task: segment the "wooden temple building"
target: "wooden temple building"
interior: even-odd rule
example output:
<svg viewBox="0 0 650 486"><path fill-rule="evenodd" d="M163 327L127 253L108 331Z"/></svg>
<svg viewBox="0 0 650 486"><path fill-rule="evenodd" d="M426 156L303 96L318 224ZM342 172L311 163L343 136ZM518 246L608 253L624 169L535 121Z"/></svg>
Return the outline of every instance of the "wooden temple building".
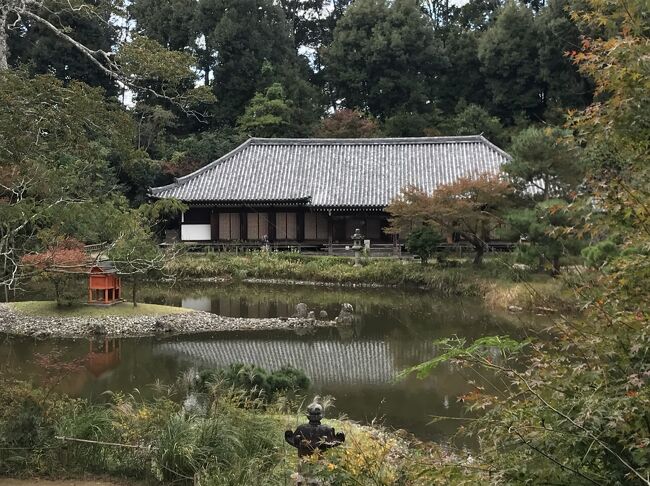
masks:
<svg viewBox="0 0 650 486"><path fill-rule="evenodd" d="M498 173L510 156L480 135L449 137L353 139L271 139L251 138L226 155L169 185L150 189L152 198L177 198L190 206L179 222L179 240L186 242L219 245L258 245L267 241L272 247L331 248L338 244L348 244L355 228L359 228L366 239L373 245L398 245L397 237L385 234L383 230L389 223L385 208L404 186L414 185L430 193L442 184L453 182L459 178L486 173Z"/></svg>

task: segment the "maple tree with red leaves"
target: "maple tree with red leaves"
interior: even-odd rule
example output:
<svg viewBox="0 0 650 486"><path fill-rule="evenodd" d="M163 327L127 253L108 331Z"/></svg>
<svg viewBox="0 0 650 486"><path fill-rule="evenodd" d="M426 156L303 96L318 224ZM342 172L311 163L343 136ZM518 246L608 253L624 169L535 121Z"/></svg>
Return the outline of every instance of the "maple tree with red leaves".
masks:
<svg viewBox="0 0 650 486"><path fill-rule="evenodd" d="M322 120L317 133L318 137L331 138L372 138L380 135L380 131L378 123L373 119L368 117L363 113L357 110L343 108L335 112L330 116Z"/></svg>
<svg viewBox="0 0 650 486"><path fill-rule="evenodd" d="M40 271L43 279L53 284L57 306L70 305L79 299L81 286L81 276L87 273L87 257L84 251L84 244L73 238L65 238L52 245L42 252L24 255L21 259L22 265L34 267Z"/></svg>
<svg viewBox="0 0 650 486"><path fill-rule="evenodd" d="M400 196L392 201L387 210L391 215L389 232L406 234L413 229L423 225L433 226L448 234L455 233L473 246L476 252L474 263L480 265L490 233L503 222L502 213L509 207L513 190L508 182L490 174L482 174L477 176L461 178L452 183L439 186L431 195L413 186L402 189Z"/></svg>
<svg viewBox="0 0 650 486"><path fill-rule="evenodd" d="M65 238L42 252L24 255L21 260L24 265L30 265L44 271L53 270L75 272L83 271L87 258L84 249L84 244L73 238Z"/></svg>

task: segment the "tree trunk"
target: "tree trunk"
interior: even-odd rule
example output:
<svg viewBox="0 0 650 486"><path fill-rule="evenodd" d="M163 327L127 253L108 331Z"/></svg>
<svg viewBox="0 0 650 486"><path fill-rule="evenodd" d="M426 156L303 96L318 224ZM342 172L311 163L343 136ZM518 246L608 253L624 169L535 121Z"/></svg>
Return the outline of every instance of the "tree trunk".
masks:
<svg viewBox="0 0 650 486"><path fill-rule="evenodd" d="M133 307L136 307L137 305L136 299L137 283L137 278L134 277L133 281L132 292L132 299Z"/></svg>
<svg viewBox="0 0 650 486"><path fill-rule="evenodd" d="M538 271L543 271L545 264L545 256L542 254L540 254L538 258Z"/></svg>
<svg viewBox="0 0 650 486"><path fill-rule="evenodd" d="M8 246L8 238L2 237L4 238L0 238L0 252L4 255L3 260L2 285L3 284L5 296L5 302L8 302L8 290L10 285L8 271L8 255L9 257L8 249L4 249Z"/></svg>
<svg viewBox="0 0 650 486"><path fill-rule="evenodd" d="M58 280L55 279L54 282L55 298L57 306L57 307L61 307L62 304L60 300L60 288Z"/></svg>
<svg viewBox="0 0 650 486"><path fill-rule="evenodd" d="M0 71L8 70L8 59L9 55L8 44L8 33L6 28L6 24L8 12L6 7L0 7Z"/></svg>
<svg viewBox="0 0 650 486"><path fill-rule="evenodd" d="M553 256L552 261L552 276L556 276L560 274L560 257L556 255L557 256Z"/></svg>
<svg viewBox="0 0 650 486"><path fill-rule="evenodd" d="M484 252L484 247L482 242L479 244L475 244L475 252L476 250L475 256L473 262L474 265L479 265L482 263L482 259Z"/></svg>

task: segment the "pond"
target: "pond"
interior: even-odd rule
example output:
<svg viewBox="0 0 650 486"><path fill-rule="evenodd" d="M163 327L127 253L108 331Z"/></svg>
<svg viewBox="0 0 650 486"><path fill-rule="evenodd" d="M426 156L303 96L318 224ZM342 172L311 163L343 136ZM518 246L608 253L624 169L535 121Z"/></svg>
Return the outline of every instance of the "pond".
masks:
<svg viewBox="0 0 650 486"><path fill-rule="evenodd" d="M336 316L343 302L350 302L356 311L353 327L297 333L286 331L118 339L95 342L85 339L65 339L37 340L4 336L0 338L0 367L7 375L38 380L44 372L37 362L37 356L57 350L70 360L91 355L84 368L71 374L60 385L60 390L74 395L100 399L106 390L147 393L147 386L155 382L171 383L183 372L191 368L213 368L235 363L250 363L272 370L288 364L303 369L313 382L308 394L331 395L336 399L336 409L329 412L330 416L342 415L366 423L375 420L393 428L403 428L424 439L444 440L456 431L459 421L450 420L429 424L433 415L463 417L464 410L457 397L473 389L469 382L476 377L447 364L433 371L429 377L421 380L414 377L398 379L400 371L437 355L434 340L455 335L473 339L488 335L506 335L523 338L530 329L540 329L546 323L534 316L490 312L476 299L441 297L424 291L240 284L199 285L178 283L171 287L151 286L141 289L141 299L146 302L188 307L234 317L287 317L293 314L296 304L302 302L317 313L324 309L330 317ZM35 299L34 292L27 292L18 298Z"/></svg>

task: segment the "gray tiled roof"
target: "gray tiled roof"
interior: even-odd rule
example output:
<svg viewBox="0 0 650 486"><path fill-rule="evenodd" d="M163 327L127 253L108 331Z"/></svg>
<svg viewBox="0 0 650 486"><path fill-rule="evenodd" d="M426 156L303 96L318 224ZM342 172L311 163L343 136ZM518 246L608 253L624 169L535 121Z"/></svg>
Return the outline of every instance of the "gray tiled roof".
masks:
<svg viewBox="0 0 650 486"><path fill-rule="evenodd" d="M267 139L251 138L236 149L217 160L169 185L150 189L154 198L177 198L184 201L257 202L271 201L304 202L315 207L385 207L406 185L414 185L430 193L441 184L452 182L460 177L499 172L501 165L509 160L510 156L481 136L461 136L455 137L352 139Z"/></svg>

